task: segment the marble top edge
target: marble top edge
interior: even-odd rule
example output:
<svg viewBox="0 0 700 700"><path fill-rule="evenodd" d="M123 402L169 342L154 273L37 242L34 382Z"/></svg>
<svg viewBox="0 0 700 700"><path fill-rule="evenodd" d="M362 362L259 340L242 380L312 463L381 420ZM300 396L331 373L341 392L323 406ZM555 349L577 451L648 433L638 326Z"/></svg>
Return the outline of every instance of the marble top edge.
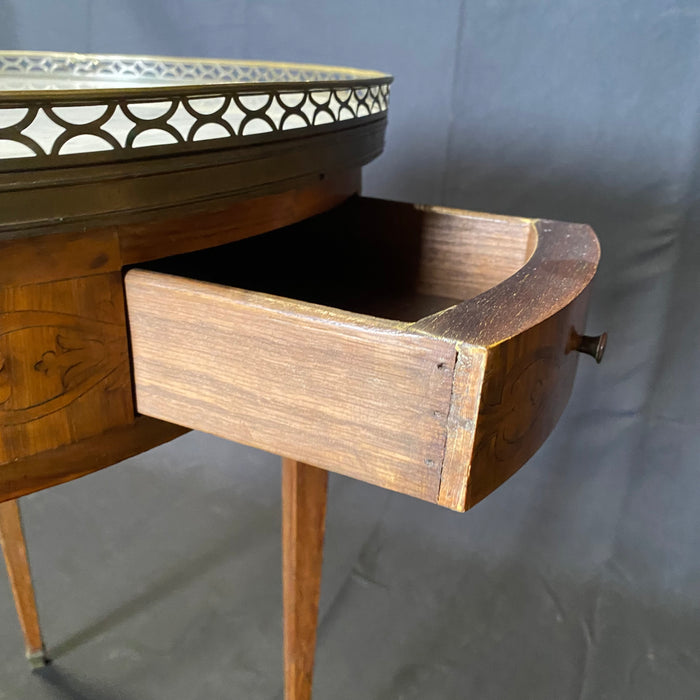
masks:
<svg viewBox="0 0 700 700"><path fill-rule="evenodd" d="M0 95L21 92L33 94L84 91L94 92L151 88L169 88L214 85L260 85L264 88L272 83L340 83L348 81L391 82L391 76L382 72L344 67L268 61L173 57L14 51L0 51Z"/></svg>

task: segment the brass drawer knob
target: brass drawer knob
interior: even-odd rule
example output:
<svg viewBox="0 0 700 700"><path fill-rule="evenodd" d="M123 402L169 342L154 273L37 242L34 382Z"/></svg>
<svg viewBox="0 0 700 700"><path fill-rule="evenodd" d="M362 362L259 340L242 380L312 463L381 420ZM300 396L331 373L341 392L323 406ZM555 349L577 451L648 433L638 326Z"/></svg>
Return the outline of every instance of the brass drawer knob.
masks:
<svg viewBox="0 0 700 700"><path fill-rule="evenodd" d="M607 333L605 332L600 335L596 336L581 335L577 336L574 348L576 351L587 354L593 357L597 363L601 362L604 354L607 342Z"/></svg>

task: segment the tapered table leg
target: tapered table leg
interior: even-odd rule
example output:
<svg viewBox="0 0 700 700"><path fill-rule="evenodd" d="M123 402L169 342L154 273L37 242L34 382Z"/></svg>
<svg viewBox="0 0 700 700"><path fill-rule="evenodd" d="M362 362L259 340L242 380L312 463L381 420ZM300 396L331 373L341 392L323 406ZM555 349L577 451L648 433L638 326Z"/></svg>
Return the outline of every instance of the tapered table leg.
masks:
<svg viewBox="0 0 700 700"><path fill-rule="evenodd" d="M0 541L4 555L17 611L24 636L26 655L32 665L38 667L44 665L47 661L40 629L26 546L22 528L19 506L17 499L0 503Z"/></svg>
<svg viewBox="0 0 700 700"><path fill-rule="evenodd" d="M311 696L323 550L328 473L324 470L283 457L282 472L282 505L284 634L285 700L310 700Z"/></svg>

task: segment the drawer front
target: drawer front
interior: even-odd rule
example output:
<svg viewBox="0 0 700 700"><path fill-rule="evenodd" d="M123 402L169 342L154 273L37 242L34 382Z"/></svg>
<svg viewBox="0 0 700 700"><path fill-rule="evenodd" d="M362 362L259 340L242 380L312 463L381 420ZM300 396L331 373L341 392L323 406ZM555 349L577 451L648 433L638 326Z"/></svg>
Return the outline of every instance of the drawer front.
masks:
<svg viewBox="0 0 700 700"><path fill-rule="evenodd" d="M138 412L247 444L458 510L466 510L510 476L533 454L555 425L568 398L576 368L573 340L583 331L589 286L600 254L594 234L585 226L526 220L355 198L332 212L291 227L206 252L159 261L148 269L131 269L125 281Z"/></svg>

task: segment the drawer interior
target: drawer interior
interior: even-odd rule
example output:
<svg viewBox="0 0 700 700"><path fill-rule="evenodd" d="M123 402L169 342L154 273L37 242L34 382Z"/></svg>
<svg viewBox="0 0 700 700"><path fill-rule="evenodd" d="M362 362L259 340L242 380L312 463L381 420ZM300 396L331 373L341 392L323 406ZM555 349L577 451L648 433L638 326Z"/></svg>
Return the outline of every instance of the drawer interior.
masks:
<svg viewBox="0 0 700 700"><path fill-rule="evenodd" d="M266 293L398 321L411 322L447 308L489 289L517 271L528 259L534 243L530 221L507 218L491 218L460 211L421 207L410 204L354 197L336 209L294 225L220 247L161 259L140 267L198 280Z"/></svg>

